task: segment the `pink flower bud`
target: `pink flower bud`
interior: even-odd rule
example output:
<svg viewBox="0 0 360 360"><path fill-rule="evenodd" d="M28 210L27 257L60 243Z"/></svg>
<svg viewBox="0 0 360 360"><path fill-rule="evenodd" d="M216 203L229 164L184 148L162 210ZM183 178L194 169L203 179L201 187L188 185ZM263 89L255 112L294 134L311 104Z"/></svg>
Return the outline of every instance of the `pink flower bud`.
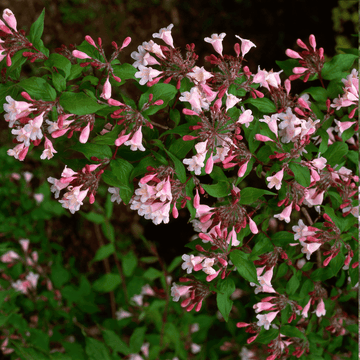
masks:
<svg viewBox="0 0 360 360"><path fill-rule="evenodd" d="M213 169L213 165L214 163L212 154L211 154L206 163L205 170L206 174L210 174L211 173Z"/></svg>
<svg viewBox="0 0 360 360"><path fill-rule="evenodd" d="M312 47L315 52L316 50L316 40L314 35L312 33L309 37L309 42Z"/></svg>
<svg viewBox="0 0 360 360"><path fill-rule="evenodd" d="M89 123L82 129L79 139L80 143L86 143L88 140L90 133L90 123Z"/></svg>
<svg viewBox="0 0 360 360"><path fill-rule="evenodd" d="M300 55L300 54L295 51L291 50L292 49L287 49L286 52L285 52L288 57L295 59L303 59Z"/></svg>
<svg viewBox="0 0 360 360"><path fill-rule="evenodd" d="M131 38L130 37L126 37L125 40L124 40L122 45L120 49L121 50L129 45L131 41Z"/></svg>
<svg viewBox="0 0 360 360"><path fill-rule="evenodd" d="M184 135L183 138L184 141L189 141L197 139L199 137L188 135Z"/></svg>
<svg viewBox="0 0 360 360"><path fill-rule="evenodd" d="M17 22L15 16L11 10L9 9L5 9L3 12L3 19L5 20L9 27L16 31L17 31Z"/></svg>
<svg viewBox="0 0 360 360"><path fill-rule="evenodd" d="M121 82L121 78L117 76L116 77L113 73L112 77L113 75L114 80L120 83Z"/></svg>
<svg viewBox="0 0 360 360"><path fill-rule="evenodd" d="M96 48L97 48L97 47L94 41L91 37L92 36L86 35L85 38L86 41L91 45Z"/></svg>
<svg viewBox="0 0 360 360"><path fill-rule="evenodd" d="M112 99L108 99L108 103L113 106L124 106L124 104L119 101Z"/></svg>
<svg viewBox="0 0 360 360"><path fill-rule="evenodd" d="M75 49L72 53L73 56L80 59L84 59L88 58L90 59L92 58L83 52L76 50Z"/></svg>
<svg viewBox="0 0 360 360"><path fill-rule="evenodd" d="M184 113L182 114L188 115L199 116L199 114L192 110L184 108L182 112Z"/></svg>
<svg viewBox="0 0 360 360"><path fill-rule="evenodd" d="M287 94L288 95L289 95L291 88L291 81L288 79L287 78L284 82L285 87Z"/></svg>
<svg viewBox="0 0 360 360"><path fill-rule="evenodd" d="M172 209L172 214L175 219L178 218L179 214L176 206L175 203Z"/></svg>
<svg viewBox="0 0 360 360"><path fill-rule="evenodd" d="M269 141L273 142L275 141L270 138L266 136L260 134L256 134L255 137L256 140L261 141L265 141L263 142Z"/></svg>
<svg viewBox="0 0 360 360"><path fill-rule="evenodd" d="M301 39L297 39L296 43L297 43L298 46L306 50L310 50L309 49L306 45Z"/></svg>
<svg viewBox="0 0 360 360"><path fill-rule="evenodd" d="M293 73L296 74L302 74L308 70L307 68L301 67L294 67L293 69Z"/></svg>
<svg viewBox="0 0 360 360"><path fill-rule="evenodd" d="M106 100L110 99L111 95L111 89L112 91L111 85L109 80L109 76L108 76L104 84L102 94L99 96Z"/></svg>

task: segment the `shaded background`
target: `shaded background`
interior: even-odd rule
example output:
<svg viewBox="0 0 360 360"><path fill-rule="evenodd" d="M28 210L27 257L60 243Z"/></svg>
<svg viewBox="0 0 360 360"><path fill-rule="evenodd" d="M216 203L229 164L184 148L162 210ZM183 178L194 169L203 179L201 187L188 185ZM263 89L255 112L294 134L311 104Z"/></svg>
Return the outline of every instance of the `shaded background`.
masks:
<svg viewBox="0 0 360 360"><path fill-rule="evenodd" d="M132 42L119 58L122 62L134 63L130 56L142 42L152 40L152 34L173 22L174 26L172 32L175 46L184 49L187 43L195 43L200 66L205 65L204 57L214 52L212 46L204 42L204 38L223 31L227 34L223 42L225 52L234 56L233 45L237 40L234 35L253 41L257 45L246 57L251 71L256 72L258 65L267 70L279 70L274 60L286 60L285 50L289 48L297 50L296 39L300 38L307 43L310 33L316 36L318 47L323 47L328 58L334 56L338 47L357 47L357 38L350 35L358 32L358 1L327 0L325 7L323 1L307 0L296 1L282 0L264 0L260 1L244 0L194 0L190 1L168 0L110 0L106 1L84 0L1 0L2 8L10 8L16 15L18 26L28 32L31 25L45 7L45 28L43 38L45 45L52 51L61 45L80 44L88 34L94 38L101 37L108 53L112 53L111 42L115 41L120 44L128 36L132 37ZM135 235L139 232L144 233L147 238L158 243L160 255L168 261L184 253L184 246L194 233L191 225L187 224L188 214L186 210L180 211L179 219L171 221L169 225L155 226L121 204L114 207L117 231L122 234ZM86 267L87 261L91 260L98 247L92 231L85 230L79 214L63 220L69 225L67 229L54 225L53 229L55 238L60 237L69 245L67 256L77 255L79 246L83 248L80 261ZM85 206L81 210L88 211L91 207ZM28 163L30 172L34 164ZM58 172L53 172L51 176L57 176ZM84 244L90 245L84 248Z"/></svg>

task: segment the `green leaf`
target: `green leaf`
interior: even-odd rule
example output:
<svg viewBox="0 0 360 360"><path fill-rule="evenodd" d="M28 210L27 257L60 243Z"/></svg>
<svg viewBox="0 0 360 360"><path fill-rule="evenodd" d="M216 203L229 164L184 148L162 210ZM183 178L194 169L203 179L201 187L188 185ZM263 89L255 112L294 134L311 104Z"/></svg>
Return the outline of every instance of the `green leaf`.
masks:
<svg viewBox="0 0 360 360"><path fill-rule="evenodd" d="M124 355L129 355L130 353L129 347L128 347L126 343L121 340L120 338L114 331L106 329L102 332L104 339L105 342L113 351L118 352Z"/></svg>
<svg viewBox="0 0 360 360"><path fill-rule="evenodd" d="M60 74L56 72L53 72L52 77L52 81L53 85L58 92L61 92L65 90L66 88L66 82L64 77Z"/></svg>
<svg viewBox="0 0 360 360"><path fill-rule="evenodd" d="M50 68L51 68L55 67L57 70L61 70L65 78L65 79L70 75L71 71L71 62L64 56L57 53L51 53L49 57L44 63L44 65Z"/></svg>
<svg viewBox="0 0 360 360"><path fill-rule="evenodd" d="M150 281L152 281L157 278L161 276L162 276L162 272L152 267L151 267L143 273L143 277L146 279Z"/></svg>
<svg viewBox="0 0 360 360"><path fill-rule="evenodd" d="M43 78L37 77L31 77L26 79L22 80L18 83L18 86L22 87L30 96L35 98L36 100L53 101L56 99L56 92L54 88L46 82Z"/></svg>
<svg viewBox="0 0 360 360"><path fill-rule="evenodd" d="M233 302L229 297L232 295L235 290L235 285L233 280L228 277L227 278L220 282L219 292L217 292L217 304L218 308L226 322L228 321L230 312L232 308Z"/></svg>
<svg viewBox="0 0 360 360"><path fill-rule="evenodd" d="M133 192L133 184L130 180L130 176L134 168L129 162L123 159L119 159L112 160L110 164L112 170L115 175L121 184L117 186L120 188L120 196L124 203L128 204L132 196Z"/></svg>
<svg viewBox="0 0 360 360"><path fill-rule="evenodd" d="M310 278L314 281L324 281L334 276L332 269L328 267L324 268L320 268L314 271L310 276Z"/></svg>
<svg viewBox="0 0 360 360"><path fill-rule="evenodd" d="M114 254L115 250L115 248L113 244L111 243L109 244L104 245L98 249L92 261L93 262L101 261L102 260L109 257L110 255Z"/></svg>
<svg viewBox="0 0 360 360"><path fill-rule="evenodd" d="M354 62L358 57L357 55L349 54L338 54L332 58L330 62L326 62L323 67L321 74L322 78L326 80L332 80L342 76L344 75L340 74L344 71L348 71L352 66Z"/></svg>
<svg viewBox="0 0 360 360"><path fill-rule="evenodd" d="M263 195L276 195L276 194L270 191L266 190L249 187L245 187L247 188L242 189L240 193L241 197L240 198L240 204L245 205L253 204L257 199Z"/></svg>
<svg viewBox="0 0 360 360"><path fill-rule="evenodd" d="M29 39L32 44L36 47L36 45L39 41L40 40L43 33L44 25L45 7L42 12L38 18L32 25L29 32Z"/></svg>
<svg viewBox="0 0 360 360"><path fill-rule="evenodd" d="M342 142L336 142L329 146L327 151L321 155L327 159L327 163L333 167L341 162L345 157L348 152L348 147L346 143Z"/></svg>
<svg viewBox="0 0 360 360"><path fill-rule="evenodd" d="M298 163L294 162L290 162L289 166L292 171L293 171L295 180L301 185L305 187L308 187L310 184L310 173L309 169L305 166L303 166Z"/></svg>
<svg viewBox="0 0 360 360"><path fill-rule="evenodd" d="M256 339L256 342L258 342L262 344L266 344L270 343L270 341L276 338L279 334L279 330L270 328L269 330L262 329L259 335Z"/></svg>
<svg viewBox="0 0 360 360"><path fill-rule="evenodd" d="M50 276L55 288L59 288L70 280L70 272L64 268L61 264L56 264L52 266L51 270L51 274Z"/></svg>
<svg viewBox="0 0 360 360"><path fill-rule="evenodd" d="M264 113L272 113L276 112L276 107L274 103L269 99L264 97L265 98L255 98L257 99L250 98L243 103L248 103L254 106L260 111Z"/></svg>
<svg viewBox="0 0 360 360"><path fill-rule="evenodd" d="M79 344L78 343L62 342L62 346L65 348L66 352L70 355L72 360L85 360L85 353L82 346Z"/></svg>
<svg viewBox="0 0 360 360"><path fill-rule="evenodd" d="M266 236L265 234L259 233L254 238L255 245L250 255L249 260L253 261L254 260L260 255L264 254L273 250L275 248L274 247L270 241Z"/></svg>
<svg viewBox="0 0 360 360"><path fill-rule="evenodd" d="M340 251L336 257L332 258L328 266L332 269L333 275L334 276L336 276L339 271L344 265L345 257L342 251L340 249Z"/></svg>
<svg viewBox="0 0 360 360"><path fill-rule="evenodd" d="M84 93L63 92L60 97L59 101L61 106L70 113L81 116L83 115L96 113L97 111L102 109L107 108L107 105L100 104L96 101L88 96Z"/></svg>
<svg viewBox="0 0 360 360"><path fill-rule="evenodd" d="M183 183L185 183L186 179L186 171L184 166L182 162L174 155L170 152L165 149L165 151L171 159L173 161L175 168L175 170L179 180Z"/></svg>
<svg viewBox="0 0 360 360"><path fill-rule="evenodd" d="M311 95L315 101L319 102L323 102L325 103L328 97L326 89L325 89L321 87L311 87L302 92L302 94L306 94L307 93Z"/></svg>
<svg viewBox="0 0 360 360"><path fill-rule="evenodd" d="M138 70L131 65L126 63L123 64L119 65L113 65L112 67L115 75L119 77L120 77L121 81L120 85L121 84L126 80L128 79L132 79L137 80L134 75Z"/></svg>
<svg viewBox="0 0 360 360"><path fill-rule="evenodd" d="M104 343L95 339L88 337L85 338L86 345L85 349L86 353L89 357L88 359L91 360L111 360L111 358L108 350Z"/></svg>
<svg viewBox="0 0 360 360"><path fill-rule="evenodd" d="M230 258L233 263L236 267L240 275L248 281L257 284L259 284L257 277L256 268L253 262L248 259L249 255L250 254L246 254L239 250L235 250L230 253Z"/></svg>
<svg viewBox="0 0 360 360"><path fill-rule="evenodd" d="M295 326L287 325L282 325L280 331L281 329L281 334L290 337L295 337L300 338L305 340L307 339L305 335L297 328Z"/></svg>
<svg viewBox="0 0 360 360"><path fill-rule="evenodd" d="M295 294L296 291L300 285L299 279L298 278L295 272L293 275L287 283L286 286L286 291L288 295L292 295Z"/></svg>
<svg viewBox="0 0 360 360"><path fill-rule="evenodd" d="M295 242L294 241L294 234L293 234L290 232L284 231L280 231L271 236L271 239L273 243L277 246L283 246L287 244Z"/></svg>
<svg viewBox="0 0 360 360"><path fill-rule="evenodd" d="M201 184L201 185L204 189L209 195L214 197L217 198L225 197L225 196L229 195L230 191L230 184L227 182L221 181L218 183L213 185L209 185Z"/></svg>
<svg viewBox="0 0 360 360"><path fill-rule="evenodd" d="M139 109L142 109L144 104L149 101L149 95L152 94L153 98L152 102L162 99L164 104L160 105L150 106L148 109L141 112L145 115L151 115L166 107L169 101L174 98L177 93L176 87L170 84L158 83L153 85L150 89L141 95L139 102Z"/></svg>
<svg viewBox="0 0 360 360"><path fill-rule="evenodd" d="M112 152L109 146L90 143L89 142L84 144L81 143L77 143L71 147L71 149L79 152L83 153L88 160L93 156L103 159L110 158L112 157Z"/></svg>
<svg viewBox="0 0 360 360"><path fill-rule="evenodd" d="M83 213L85 212L80 211L80 213L83 217L89 221L90 221L96 224L100 224L106 221L104 215L93 212L87 213Z"/></svg>
<svg viewBox="0 0 360 360"><path fill-rule="evenodd" d="M189 141L185 141L181 138L173 142L170 146L168 150L174 155L178 158L181 159L185 158L186 156L189 152L194 146L194 140Z"/></svg>
<svg viewBox="0 0 360 360"><path fill-rule="evenodd" d="M136 256L133 251L129 251L126 255L123 256L122 261L122 266L124 274L126 277L130 277L132 275L138 264L138 261Z"/></svg>
<svg viewBox="0 0 360 360"><path fill-rule="evenodd" d="M170 109L169 114L169 118L173 121L174 121L176 127L179 124L181 117L179 110L175 109Z"/></svg>
<svg viewBox="0 0 360 360"><path fill-rule="evenodd" d="M176 352L176 355L180 357L183 360L187 360L188 358L187 353L184 348L183 342L182 342L180 333L178 329L175 325L176 324L170 323L169 322L165 324L165 330L164 332L166 336L170 341L174 343Z"/></svg>
<svg viewBox="0 0 360 360"><path fill-rule="evenodd" d="M130 353L136 353L140 352L141 346L143 345L145 333L146 333L146 327L137 327L133 333L130 338L129 346L130 350Z"/></svg>
<svg viewBox="0 0 360 360"><path fill-rule="evenodd" d="M95 291L102 292L110 292L114 290L118 287L121 282L121 279L119 274L114 274L110 273L102 276L97 280L93 283L93 288Z"/></svg>

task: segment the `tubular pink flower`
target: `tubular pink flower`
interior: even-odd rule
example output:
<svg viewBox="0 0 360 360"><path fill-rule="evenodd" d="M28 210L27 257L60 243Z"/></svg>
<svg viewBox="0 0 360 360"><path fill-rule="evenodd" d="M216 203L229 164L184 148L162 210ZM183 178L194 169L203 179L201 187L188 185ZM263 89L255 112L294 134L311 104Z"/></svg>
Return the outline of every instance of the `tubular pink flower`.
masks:
<svg viewBox="0 0 360 360"><path fill-rule="evenodd" d="M241 49L242 57L243 57L249 52L252 47L256 47L256 45L252 42L251 41L246 39L242 39L240 36L236 35L234 36L241 40Z"/></svg>
<svg viewBox="0 0 360 360"><path fill-rule="evenodd" d="M253 219L250 218L252 217L248 217L250 230L253 234L257 234L259 232L256 224Z"/></svg>
<svg viewBox="0 0 360 360"><path fill-rule="evenodd" d="M308 317L308 312L310 308L311 302L312 299L310 298L309 302L307 304L304 308L302 312L302 316L306 318Z"/></svg>
<svg viewBox="0 0 360 360"><path fill-rule="evenodd" d="M140 79L139 83L140 85L144 85L148 82L150 82L154 80L154 78L161 74L162 72L157 70L150 67L148 67L148 68L142 65L139 65L139 71L135 73L135 77Z"/></svg>
<svg viewBox="0 0 360 360"><path fill-rule="evenodd" d="M324 316L326 315L325 305L323 299L321 298L320 302L319 302L315 311L313 312L315 312L317 317Z"/></svg>
<svg viewBox="0 0 360 360"><path fill-rule="evenodd" d="M224 38L227 35L224 33L219 34L221 35L216 34L212 34L211 37L212 38L207 37L203 40L206 42L211 43L215 51L221 55L222 56L223 47L222 42Z"/></svg>
<svg viewBox="0 0 360 360"><path fill-rule="evenodd" d="M269 181L268 188L270 189L275 186L276 189L279 190L280 190L282 183L283 176L284 170L285 169L280 169L282 170L278 172L273 176L267 177L267 181Z"/></svg>
<svg viewBox="0 0 360 360"><path fill-rule="evenodd" d="M231 94L229 94L226 92L227 97L226 102L226 111L225 109L226 113L230 108L234 107L237 103L241 101L241 99Z"/></svg>
<svg viewBox="0 0 360 360"><path fill-rule="evenodd" d="M158 38L162 39L165 43L173 48L174 48L173 43L173 39L171 33L171 31L174 25L172 24L169 25L169 26L165 28L161 28L159 31L159 33L155 33L151 36L154 38Z"/></svg>
<svg viewBox="0 0 360 360"><path fill-rule="evenodd" d="M88 140L90 133L90 122L87 122L89 123L85 126L81 132L79 139L80 143L86 143Z"/></svg>
<svg viewBox="0 0 360 360"><path fill-rule="evenodd" d="M11 250L5 253L0 257L0 261L4 263L12 263L14 259L15 260L20 258L18 254Z"/></svg>
<svg viewBox="0 0 360 360"><path fill-rule="evenodd" d="M137 131L133 134L132 138L124 143L126 146L130 146L130 149L133 151L139 150L141 151L145 151L145 149L143 145L142 144L142 131L141 133L142 126L140 126Z"/></svg>
<svg viewBox="0 0 360 360"><path fill-rule="evenodd" d="M243 177L247 169L247 166L249 162L249 160L247 161L239 167L239 169L237 175L239 177Z"/></svg>
<svg viewBox="0 0 360 360"><path fill-rule="evenodd" d="M283 220L287 223L291 222L290 221L290 217L292 210L292 206L293 202L291 202L291 204L286 207L285 208L280 214L274 215L274 217L280 219L278 220Z"/></svg>
<svg viewBox="0 0 360 360"><path fill-rule="evenodd" d="M3 18L6 22L10 28L11 28L17 32L17 22L15 16L11 10L9 9L5 9L3 12Z"/></svg>
<svg viewBox="0 0 360 360"><path fill-rule="evenodd" d="M265 329L268 330L272 321L274 320L279 312L280 311L276 311L263 315L259 315L255 316L257 317L259 321L257 323L258 326L264 326Z"/></svg>
<svg viewBox="0 0 360 360"><path fill-rule="evenodd" d="M77 50L73 50L75 51L72 51L72 55L77 58L82 59L87 59L87 58L91 59L92 58L85 53Z"/></svg>
<svg viewBox="0 0 360 360"><path fill-rule="evenodd" d="M45 142L44 146L45 148L41 156L40 157L43 161L46 157L46 159L51 159L57 151L54 148L50 140L45 136Z"/></svg>

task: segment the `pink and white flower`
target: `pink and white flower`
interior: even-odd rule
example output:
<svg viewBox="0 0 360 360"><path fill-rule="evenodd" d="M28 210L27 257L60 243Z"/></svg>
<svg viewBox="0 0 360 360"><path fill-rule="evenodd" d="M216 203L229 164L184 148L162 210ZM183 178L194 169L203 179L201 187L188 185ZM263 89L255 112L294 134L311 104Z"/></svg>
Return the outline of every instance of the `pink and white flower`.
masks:
<svg viewBox="0 0 360 360"><path fill-rule="evenodd" d="M132 151L140 150L141 151L145 151L145 149L143 145L142 144L142 131L141 133L142 126L140 126L137 131L133 134L132 138L124 143L124 145L129 146Z"/></svg>
<svg viewBox="0 0 360 360"><path fill-rule="evenodd" d="M134 74L136 75L134 75L136 78L140 79L139 84L141 85L145 85L147 82L152 81L163 72L157 70L150 67L146 67L142 65L139 65L138 69L140 70Z"/></svg>
<svg viewBox="0 0 360 360"><path fill-rule="evenodd" d="M169 26L165 28L161 28L159 31L159 33L155 33L151 36L154 38L159 38L163 40L166 44L174 48L173 43L173 39L171 33L171 31L174 25L172 24L169 25Z"/></svg>
<svg viewBox="0 0 360 360"><path fill-rule="evenodd" d="M212 34L211 37L212 38L207 37L203 40L206 42L212 44L214 50L222 56L223 47L222 42L224 38L226 35L226 33L221 33L220 35L216 34Z"/></svg>
<svg viewBox="0 0 360 360"><path fill-rule="evenodd" d="M268 330L272 322L276 317L279 312L280 311L273 311L275 312L271 312L264 315L259 315L255 316L257 317L259 321L257 323L258 326L264 326L265 329Z"/></svg>
<svg viewBox="0 0 360 360"><path fill-rule="evenodd" d="M268 188L270 189L274 187L274 185L277 190L280 190L282 183L283 176L284 172L284 169L282 169L273 176L267 177L267 181L269 181Z"/></svg>

